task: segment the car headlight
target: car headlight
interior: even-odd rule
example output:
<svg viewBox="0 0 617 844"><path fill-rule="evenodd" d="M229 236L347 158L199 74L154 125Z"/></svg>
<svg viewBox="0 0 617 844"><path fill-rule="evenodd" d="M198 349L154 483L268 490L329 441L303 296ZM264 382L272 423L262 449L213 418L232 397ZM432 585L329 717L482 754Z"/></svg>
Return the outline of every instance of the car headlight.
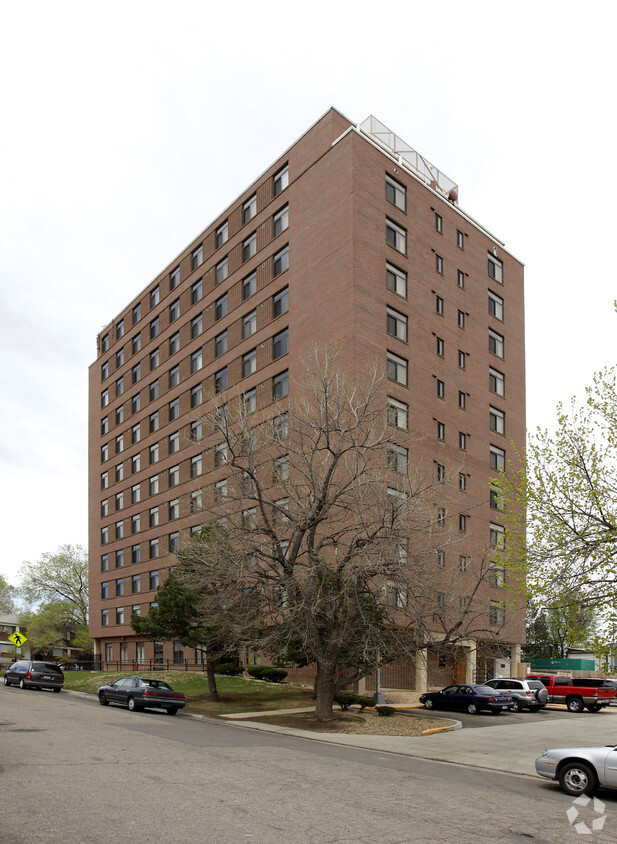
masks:
<svg viewBox="0 0 617 844"><path fill-rule="evenodd" d="M542 754L540 758L545 757L548 755L548 749L545 749Z"/></svg>

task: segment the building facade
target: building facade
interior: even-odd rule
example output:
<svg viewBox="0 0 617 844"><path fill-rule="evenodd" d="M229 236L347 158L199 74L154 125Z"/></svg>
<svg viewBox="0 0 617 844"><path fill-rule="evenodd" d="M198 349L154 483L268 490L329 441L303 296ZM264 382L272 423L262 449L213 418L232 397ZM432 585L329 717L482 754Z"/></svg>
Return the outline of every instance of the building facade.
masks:
<svg viewBox="0 0 617 844"><path fill-rule="evenodd" d="M348 373L360 372L372 358L382 361L387 383L388 423L413 435L415 461L448 482L448 503L442 517L457 541L434 565L460 572L462 585L476 562L502 544L504 532L499 496L489 481L505 466L511 442L522 448L525 428L523 268L498 239L459 208L457 186L372 117L358 127L332 108L264 172L99 334L97 359L90 369L89 425L90 631L103 663L182 662L196 657L177 644L140 641L129 626L131 612L146 614L178 548L209 519L202 509L200 488L225 481L225 469L214 450L204 451L200 445L199 414L213 395L237 389L255 409L280 413L281 402L294 397L294 374L300 371L302 358L316 344L337 343L340 366ZM524 615L508 598L505 573L497 568L491 578L487 624L510 649L515 663L524 633ZM462 670L454 664L431 664L430 653L405 681L392 666L392 683L413 687L453 677ZM475 676L481 659L491 659L470 642L464 676Z"/></svg>

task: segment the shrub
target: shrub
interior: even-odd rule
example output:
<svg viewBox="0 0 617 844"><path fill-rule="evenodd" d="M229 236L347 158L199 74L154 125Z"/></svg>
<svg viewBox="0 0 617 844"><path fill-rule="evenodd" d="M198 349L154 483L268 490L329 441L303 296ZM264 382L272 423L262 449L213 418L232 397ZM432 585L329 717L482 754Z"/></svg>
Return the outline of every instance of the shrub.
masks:
<svg viewBox="0 0 617 844"><path fill-rule="evenodd" d="M269 666L251 666L247 668L249 676L271 682L280 682L286 678L288 673L287 671Z"/></svg>
<svg viewBox="0 0 617 844"><path fill-rule="evenodd" d="M389 717L395 714L396 710L394 707L381 705L376 707L376 710L379 716Z"/></svg>
<svg viewBox="0 0 617 844"><path fill-rule="evenodd" d="M222 675L235 676L243 673L245 669L241 666L236 665L232 663L220 663L216 668L216 673Z"/></svg>
<svg viewBox="0 0 617 844"><path fill-rule="evenodd" d="M356 698L356 703L360 706L361 710L363 710L368 707L375 707L375 702L373 698L358 695Z"/></svg>
<svg viewBox="0 0 617 844"><path fill-rule="evenodd" d="M340 707L342 711L347 711L351 705L357 702L357 697L355 694L347 693L338 693L334 695L334 700Z"/></svg>

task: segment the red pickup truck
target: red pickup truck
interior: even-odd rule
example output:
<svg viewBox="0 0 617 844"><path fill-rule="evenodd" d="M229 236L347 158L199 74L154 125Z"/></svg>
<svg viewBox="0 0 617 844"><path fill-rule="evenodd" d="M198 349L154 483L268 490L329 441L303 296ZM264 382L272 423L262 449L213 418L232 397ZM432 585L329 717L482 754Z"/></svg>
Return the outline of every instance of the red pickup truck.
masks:
<svg viewBox="0 0 617 844"><path fill-rule="evenodd" d="M617 691L610 681L606 681L602 678L576 678L565 676L532 674L527 675L526 679L540 680L546 687L549 695L548 703L561 703L566 705L570 712L581 712L585 707L591 712L597 712L611 703L617 696Z"/></svg>

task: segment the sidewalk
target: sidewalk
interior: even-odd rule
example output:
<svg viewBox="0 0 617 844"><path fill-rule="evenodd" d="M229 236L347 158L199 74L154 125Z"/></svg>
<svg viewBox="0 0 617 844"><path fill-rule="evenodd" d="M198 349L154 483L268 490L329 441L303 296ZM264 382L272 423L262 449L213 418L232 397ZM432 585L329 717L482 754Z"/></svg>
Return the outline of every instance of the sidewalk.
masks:
<svg viewBox="0 0 617 844"><path fill-rule="evenodd" d="M505 715L503 725L471 729L462 729L418 737L409 737L324 734L265 724L251 721L251 712L224 717L226 722L238 726L300 737L306 739L410 756L430 760L447 762L536 777L534 761L548 747L560 747L617 744L617 716L617 709L608 708L599 713L568 713L565 709L562 718L542 723L507 724ZM273 713L259 712L260 716Z"/></svg>

